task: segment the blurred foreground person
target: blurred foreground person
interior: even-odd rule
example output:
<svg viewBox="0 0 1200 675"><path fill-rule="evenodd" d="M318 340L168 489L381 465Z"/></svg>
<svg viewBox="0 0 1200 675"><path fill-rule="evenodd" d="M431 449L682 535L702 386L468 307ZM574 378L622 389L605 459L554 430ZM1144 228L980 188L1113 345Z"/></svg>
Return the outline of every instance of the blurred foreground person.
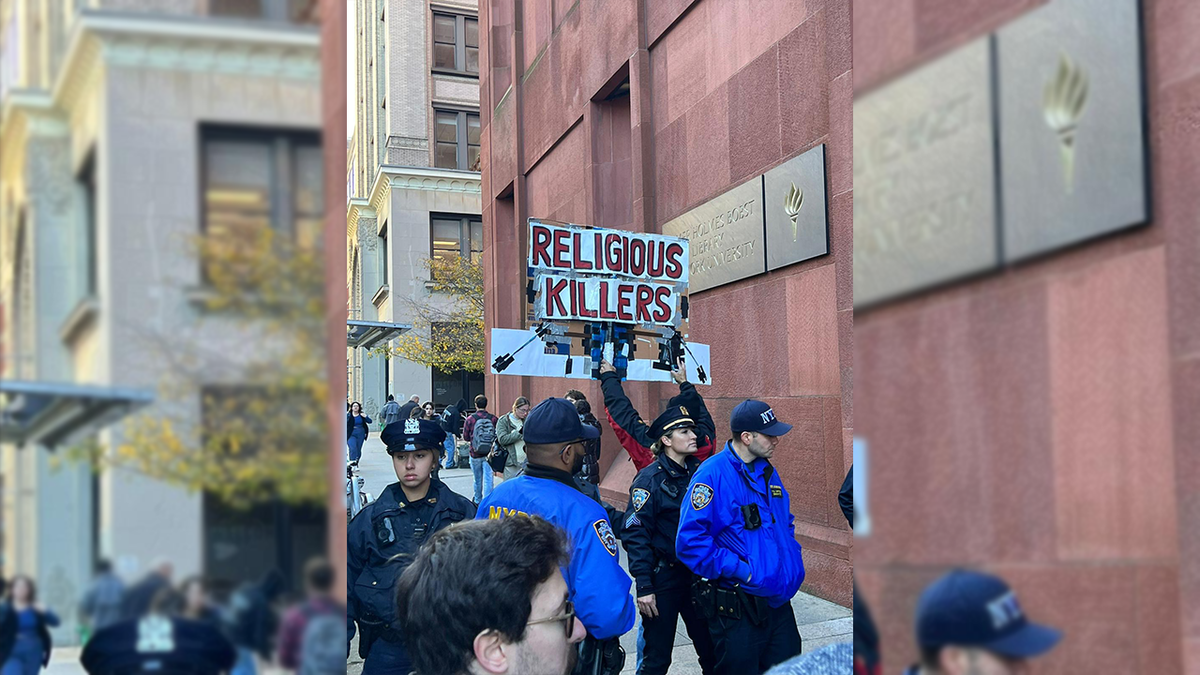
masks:
<svg viewBox="0 0 1200 675"><path fill-rule="evenodd" d="M181 675L220 675L231 672L237 660L237 652L231 643L212 622L184 619L175 613L184 602L178 593L168 587L158 592L145 616L121 621L95 633L82 651L80 663L89 675L132 675L146 673Z"/></svg>
<svg viewBox="0 0 1200 675"><path fill-rule="evenodd" d="M853 593L854 649L854 675L880 675L882 666L880 653L878 632L865 599L861 598L855 586ZM852 530L854 525L853 471L853 464L845 477L838 496L839 505Z"/></svg>
<svg viewBox="0 0 1200 675"><path fill-rule="evenodd" d="M260 670L256 658L269 662L272 650L272 639L276 631L276 617L272 606L284 590L284 579L278 570L269 570L258 583L242 585L232 596L226 618L226 632L238 651L238 661L233 671L234 675L254 675Z"/></svg>
<svg viewBox="0 0 1200 675"><path fill-rule="evenodd" d="M582 647L581 662L584 672L618 673L625 662L618 638L631 629L636 619L633 600L628 592L633 582L620 565L618 543L604 508L582 492L574 477L583 461L584 442L600 435L595 428L582 424L573 404L565 399L550 398L535 406L526 417L523 429L528 464L525 474L503 483L480 504L478 518L499 518L539 516L565 531L570 545L570 560L565 572L570 598L589 634Z"/></svg>
<svg viewBox="0 0 1200 675"><path fill-rule="evenodd" d="M96 563L95 577L89 585L80 606L80 611L90 635L122 619L121 612L122 598L125 592L124 584L117 575L113 573L110 561L101 560Z"/></svg>
<svg viewBox="0 0 1200 675"><path fill-rule="evenodd" d="M53 643L48 629L59 626L59 619L55 613L37 604L37 589L33 579L19 574L10 583L7 596L11 610L15 615L15 639L10 652L0 669L0 675L35 675L43 666L48 666Z"/></svg>
<svg viewBox="0 0 1200 675"><path fill-rule="evenodd" d="M360 656L365 660L362 675L407 674L413 669L403 642L404 634L397 623L394 591L397 578L420 548L436 532L457 522L473 519L476 509L471 502L451 490L432 473L442 450L445 433L438 424L427 420L410 419L384 429L381 437L392 460L398 481L385 488L377 500L369 504L350 522L347 532L347 591L348 605L346 643L342 645L343 663L357 624ZM445 630L447 626L435 625L433 630ZM477 568L480 575L490 573L482 568Z"/></svg>
<svg viewBox="0 0 1200 675"><path fill-rule="evenodd" d="M283 619L278 642L278 658L280 665L301 675L328 675L345 672L346 616L345 608L334 599L332 593L335 576L334 568L325 559L313 559L306 564L305 571L306 600L288 610Z"/></svg>
<svg viewBox="0 0 1200 675"><path fill-rule="evenodd" d="M576 666L577 645L587 633L577 616L560 569L568 564L567 543L561 531L540 517L474 521L457 525L436 535L401 576L396 588L399 617L415 670L422 675L568 675Z"/></svg>
<svg viewBox="0 0 1200 675"><path fill-rule="evenodd" d="M7 582L0 576L0 664L4 663L11 653L16 637L16 630L17 624L16 615L7 599Z"/></svg>
<svg viewBox="0 0 1200 675"><path fill-rule="evenodd" d="M849 675L854 651L851 643L836 643L793 658L770 669L765 675Z"/></svg>
<svg viewBox="0 0 1200 675"><path fill-rule="evenodd" d="M916 621L917 642L921 652L921 663L908 669L904 675L1018 675L1029 672L1029 660L1049 652L1061 639L1061 631L1027 621L1013 590L999 577L973 571L955 570L934 582L922 594L917 606Z"/></svg>
<svg viewBox="0 0 1200 675"><path fill-rule="evenodd" d="M161 590L171 586L173 573L173 564L165 558L156 558L152 564L149 573L139 582L127 590L123 599L121 615L123 619L131 619L143 616L149 611L152 602Z"/></svg>
<svg viewBox="0 0 1200 675"><path fill-rule="evenodd" d="M764 401L746 400L732 410L730 425L733 436L722 451L700 465L692 476L688 497L682 503L676 545L677 558L702 580L695 585L694 595L698 610L707 617L717 659L715 670L719 675L749 675L758 673L801 653L801 641L790 602L806 576L800 545L797 541L789 494L770 460L783 435L793 427L776 419L774 412Z"/></svg>

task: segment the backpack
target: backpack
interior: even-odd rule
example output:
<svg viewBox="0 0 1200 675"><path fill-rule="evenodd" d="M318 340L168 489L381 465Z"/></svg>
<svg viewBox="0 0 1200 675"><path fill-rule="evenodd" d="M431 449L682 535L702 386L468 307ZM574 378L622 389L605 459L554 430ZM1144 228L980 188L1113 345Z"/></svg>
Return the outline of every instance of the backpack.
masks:
<svg viewBox="0 0 1200 675"><path fill-rule="evenodd" d="M308 619L302 637L297 675L324 675L341 674L346 672L346 628L344 616L329 612L315 613L313 608L306 608L305 615Z"/></svg>
<svg viewBox="0 0 1200 675"><path fill-rule="evenodd" d="M491 417L485 415L477 418L474 425L471 443L471 453L477 457L482 457L488 454L496 440L496 430L495 423Z"/></svg>

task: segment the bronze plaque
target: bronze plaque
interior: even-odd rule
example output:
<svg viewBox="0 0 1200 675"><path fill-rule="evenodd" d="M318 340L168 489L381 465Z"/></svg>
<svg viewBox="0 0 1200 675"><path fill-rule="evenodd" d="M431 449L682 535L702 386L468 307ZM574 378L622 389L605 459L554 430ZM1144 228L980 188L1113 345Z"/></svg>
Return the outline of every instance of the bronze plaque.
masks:
<svg viewBox="0 0 1200 675"><path fill-rule="evenodd" d="M854 305L861 306L997 267L995 179L988 38L981 38L928 65L854 101Z"/></svg>
<svg viewBox="0 0 1200 675"><path fill-rule="evenodd" d="M695 293L765 272L764 225L762 202L762 177L758 176L736 187L708 202L664 224L662 234L689 239L690 276L689 293Z"/></svg>
<svg viewBox="0 0 1200 675"><path fill-rule="evenodd" d="M1006 261L1026 258L1146 221L1148 217L1139 34L1139 3L1135 0L1055 0L1006 26L996 33L1000 100L999 129L1004 222L1004 254Z"/></svg>
<svg viewBox="0 0 1200 675"><path fill-rule="evenodd" d="M824 143L768 171L764 176L764 183L767 269L771 270L826 254L829 250L826 197L825 164L825 147Z"/></svg>

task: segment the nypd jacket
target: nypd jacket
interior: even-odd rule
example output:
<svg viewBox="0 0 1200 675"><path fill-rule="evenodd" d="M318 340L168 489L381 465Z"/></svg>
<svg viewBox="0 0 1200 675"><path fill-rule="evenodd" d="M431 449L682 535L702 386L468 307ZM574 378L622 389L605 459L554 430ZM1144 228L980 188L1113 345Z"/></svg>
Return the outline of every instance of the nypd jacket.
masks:
<svg viewBox="0 0 1200 675"><path fill-rule="evenodd" d="M629 569L636 582L636 595L640 597L690 583L692 576L689 570L679 565L675 550L675 541L678 528L681 502L685 498L690 478L701 462L693 457L687 457L682 467L667 457L665 452L659 455L655 462L638 473L631 486L630 499L622 532L622 541L629 557Z"/></svg>
<svg viewBox="0 0 1200 675"><path fill-rule="evenodd" d="M605 511L596 501L583 494L567 472L530 463L524 475L505 481L494 489L480 504L477 518L500 518L520 515L541 517L567 533L570 549L570 561L563 573L579 618L591 636L601 640L617 637L629 631L635 624L635 605L629 593L632 581L619 564L618 544Z"/></svg>
<svg viewBox="0 0 1200 675"><path fill-rule="evenodd" d="M800 544L795 540L794 518L790 511L790 498L773 466L761 457L749 464L743 463L728 442L723 450L698 468L692 478L687 499L682 505L675 547L678 558L697 575L713 580L724 586L738 584L748 593L766 598L773 608L790 601L799 588L805 576ZM756 514L759 522L756 526L749 514Z"/></svg>
<svg viewBox="0 0 1200 675"><path fill-rule="evenodd" d="M432 502L426 523L419 516L420 509L409 505L399 482L388 485L377 500L368 505L349 523L347 531L347 557L348 641L353 637L356 622L362 633L359 650L361 656L366 657L374 640L389 634L395 635L398 629L393 589L399 575L412 560L412 556L436 532L458 522L475 518L476 509L472 502L452 491L437 478L432 478L425 502Z"/></svg>
<svg viewBox="0 0 1200 675"><path fill-rule="evenodd" d="M643 421L623 390L620 378L616 372L601 373L600 380L609 422L621 444L626 450L639 471L654 463L654 456L649 447L658 439L650 437L649 426ZM702 461L712 455L714 450L715 426L702 398L691 382L685 382L680 385L680 393L669 400L668 407L678 405L687 408L696 424L697 444L696 458Z"/></svg>

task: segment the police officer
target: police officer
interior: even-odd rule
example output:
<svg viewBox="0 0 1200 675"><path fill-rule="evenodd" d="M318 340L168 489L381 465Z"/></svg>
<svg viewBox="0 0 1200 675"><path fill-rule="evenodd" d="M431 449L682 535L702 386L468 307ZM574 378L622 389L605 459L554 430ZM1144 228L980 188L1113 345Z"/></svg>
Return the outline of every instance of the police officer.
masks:
<svg viewBox="0 0 1200 675"><path fill-rule="evenodd" d="M1063 636L1059 630L1031 622L1027 619L1013 590L1002 579L988 574L965 570L954 570L935 581L921 594L916 613L916 634L922 662L905 671L905 675L1016 675L1029 672L1029 661L1050 652Z"/></svg>
<svg viewBox="0 0 1200 675"><path fill-rule="evenodd" d="M600 673L619 673L625 660L617 639L632 628L635 622L634 603L629 591L633 581L620 566L617 540L603 506L582 493L573 477L583 463L585 441L599 437L599 430L581 422L574 405L565 399L549 398L532 409L526 418L523 430L528 467L522 476L504 482L480 503L478 518L501 518L513 516L539 516L565 531L570 543L570 563L564 573L570 596L578 616L588 633L581 651L580 668L592 668L597 660L601 661Z"/></svg>
<svg viewBox="0 0 1200 675"><path fill-rule="evenodd" d="M420 547L436 532L458 522L474 518L476 510L470 500L453 492L431 473L444 449L445 431L434 421L408 419L386 427L380 436L392 458L398 481L385 488L377 500L366 506L349 524L347 534L348 640L353 637L356 623L359 633L359 654L365 659L363 675L410 672L411 667L397 623L393 588L398 577Z"/></svg>
<svg viewBox="0 0 1200 675"><path fill-rule="evenodd" d="M705 619L697 612L691 600L691 591L694 575L676 558L675 541L678 528L681 502L686 494L689 481L698 466L696 424L688 407L676 405L670 407L649 426L650 435L656 439L651 448L657 457L655 462L639 472L632 484L622 540L628 554L630 571L636 581L636 603L643 618L644 644L639 675L665 675L671 663L678 618L681 614L696 651L704 674L714 673L715 659L712 642Z"/></svg>
<svg viewBox="0 0 1200 675"><path fill-rule="evenodd" d="M717 674L743 675L759 673L800 653L801 643L790 601L800 587L805 574L787 490L769 461L781 438L792 426L777 420L771 408L763 402L748 399L734 408L731 417L732 438L721 452L702 464L693 475L681 512L675 550L680 561L705 580L695 586L695 600L700 611L707 617L715 649Z"/></svg>

